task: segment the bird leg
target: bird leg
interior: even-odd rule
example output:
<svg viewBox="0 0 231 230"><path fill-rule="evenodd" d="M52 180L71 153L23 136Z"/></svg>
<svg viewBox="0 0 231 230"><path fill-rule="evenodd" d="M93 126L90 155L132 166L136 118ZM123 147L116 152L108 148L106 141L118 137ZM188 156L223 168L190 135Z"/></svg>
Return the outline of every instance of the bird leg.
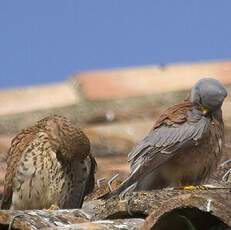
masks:
<svg viewBox="0 0 231 230"><path fill-rule="evenodd" d="M132 197L128 198L127 203L126 201L126 206L128 214L131 216L133 216L133 214L131 210L130 205L132 199L135 195L133 193Z"/></svg>
<svg viewBox="0 0 231 230"><path fill-rule="evenodd" d="M57 204L53 204L47 209L42 209L45 211L52 211L59 210L60 209L58 205Z"/></svg>
<svg viewBox="0 0 231 230"><path fill-rule="evenodd" d="M56 204L52 204L49 209L50 210L56 210L60 209L58 205Z"/></svg>
<svg viewBox="0 0 231 230"><path fill-rule="evenodd" d="M188 185L186 186L182 186L175 189L186 190L207 190L208 189L207 185Z"/></svg>
<svg viewBox="0 0 231 230"><path fill-rule="evenodd" d="M126 194L134 188L134 185L131 186L126 189L121 193L119 194L119 198L121 203L124 203L127 213L131 216L133 216L132 209L131 211L130 204L131 203L133 196L134 198L135 194L131 194L128 198L128 199L125 198Z"/></svg>
<svg viewBox="0 0 231 230"><path fill-rule="evenodd" d="M177 190L202 190L217 189L225 189L226 187L221 186L217 186L209 184L206 184L202 185L193 185L183 186L175 188ZM231 169L230 170L231 172Z"/></svg>

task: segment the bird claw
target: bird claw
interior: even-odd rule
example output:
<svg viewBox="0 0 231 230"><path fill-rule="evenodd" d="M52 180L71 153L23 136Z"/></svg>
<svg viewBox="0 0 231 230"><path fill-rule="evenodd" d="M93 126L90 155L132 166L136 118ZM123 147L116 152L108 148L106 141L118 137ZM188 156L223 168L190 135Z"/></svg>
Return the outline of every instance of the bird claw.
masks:
<svg viewBox="0 0 231 230"><path fill-rule="evenodd" d="M130 204L131 203L133 196L134 198L134 194L130 197L129 198L126 203L127 211L130 216L133 216L132 209L131 211Z"/></svg>
<svg viewBox="0 0 231 230"><path fill-rule="evenodd" d="M202 190L217 189L226 189L226 187L222 186L218 186L210 184L205 184L203 185L197 185L193 186L195 185L184 186L176 188L176 189L185 190ZM231 169L230 170L231 172Z"/></svg>
<svg viewBox="0 0 231 230"><path fill-rule="evenodd" d="M207 185L187 185L189 186L185 186L179 187L179 189L188 190L207 190L208 189Z"/></svg>
<svg viewBox="0 0 231 230"><path fill-rule="evenodd" d="M52 204L49 209L43 209L46 211L52 211L59 210L60 209L58 205L56 204Z"/></svg>
<svg viewBox="0 0 231 230"><path fill-rule="evenodd" d="M124 205L123 204L123 208L124 206L127 212L130 216L134 216L133 215L130 205L131 202L133 197L136 195L134 194L133 194L126 199L124 198L125 194L124 193L122 199L120 195L119 194L120 203L121 201Z"/></svg>

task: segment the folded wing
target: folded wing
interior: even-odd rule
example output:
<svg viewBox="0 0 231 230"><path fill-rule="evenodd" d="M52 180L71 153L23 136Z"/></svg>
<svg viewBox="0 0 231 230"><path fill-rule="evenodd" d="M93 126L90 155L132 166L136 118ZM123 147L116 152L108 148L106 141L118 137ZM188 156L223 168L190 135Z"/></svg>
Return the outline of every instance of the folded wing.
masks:
<svg viewBox="0 0 231 230"><path fill-rule="evenodd" d="M112 195L120 193L130 187L136 187L132 185L135 185L138 180L142 180L142 178L152 172L175 155L178 151L177 150L181 149L181 150L191 145L195 145L199 144L200 140L203 136L205 132L207 132L210 119L202 115L202 113L195 109L189 100L182 103L169 108L167 111L160 116L151 132L140 142L128 156L128 161L130 165L131 174L121 185L118 189L113 192Z"/></svg>

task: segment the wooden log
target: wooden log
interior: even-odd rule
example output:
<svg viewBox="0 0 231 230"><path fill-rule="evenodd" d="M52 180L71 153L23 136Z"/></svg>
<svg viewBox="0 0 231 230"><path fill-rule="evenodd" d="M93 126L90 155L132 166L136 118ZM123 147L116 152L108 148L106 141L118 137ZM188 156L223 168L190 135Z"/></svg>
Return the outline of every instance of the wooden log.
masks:
<svg viewBox="0 0 231 230"><path fill-rule="evenodd" d="M93 229L101 230L99 229L106 230L115 230L119 229L118 230L124 229L122 230L136 230L140 229L141 225L143 224L144 220L140 218L133 218L131 219L123 219L107 220L103 220L86 223L77 224L69 225L65 227L64 226L60 227L52 227L41 229L44 230L67 230L65 229L72 230L81 230L86 229L84 230Z"/></svg>
<svg viewBox="0 0 231 230"><path fill-rule="evenodd" d="M7 210L0 210L0 230L3 226L7 227L11 223L13 218L16 216L12 229L26 229L30 230L35 229L60 227L63 228L75 224L86 223L96 221L115 219L142 218L146 218L143 229L149 229L150 226L154 226L164 216L168 213L177 209L189 208L201 211L210 214L211 212L214 217L218 219L224 224L230 227L231 225L231 191L230 193L231 183L225 185L225 187L213 189L203 190L158 190L150 192L138 192L126 194L124 198L116 197L106 200L98 200L85 202L82 209L48 211L44 210L17 211Z"/></svg>
<svg viewBox="0 0 231 230"><path fill-rule="evenodd" d="M9 210L1 210L0 213L0 230L4 227L8 227L10 225L12 226L11 229L29 230L36 229L41 229L46 227L59 226L63 227L71 224L82 223L88 221L88 216L81 210L76 210L72 209L74 210L58 210L54 211L44 210L31 210L21 211L17 210L13 211Z"/></svg>
<svg viewBox="0 0 231 230"><path fill-rule="evenodd" d="M155 229L166 229L164 230L172 229L171 226L177 227L178 230L183 229L189 225L197 225L198 228L188 228L191 229L212 229L212 227L218 226L231 227L231 204L230 200L231 194L229 190L229 192L219 191L214 192L204 192L188 193L176 194L176 196L170 196L165 200L161 199L161 204L157 207L152 210L147 218L141 228L142 230L154 228ZM184 220L180 225L180 218Z"/></svg>
<svg viewBox="0 0 231 230"><path fill-rule="evenodd" d="M180 207L184 207L188 205L194 207L207 212L207 203L210 202L210 206L215 215L226 223L231 225L231 183L225 184L219 184L219 187L203 190L171 190L167 189L161 190L157 190L149 192L141 192L127 193L123 200L118 197L114 197L108 200L103 201L101 200L91 201L84 204L84 210L88 210L88 213L92 209L94 209L91 219L94 220L116 218L124 217L128 216L133 217L138 217L142 216L145 217L149 215L154 211L157 213L160 212L160 216L172 209Z"/></svg>

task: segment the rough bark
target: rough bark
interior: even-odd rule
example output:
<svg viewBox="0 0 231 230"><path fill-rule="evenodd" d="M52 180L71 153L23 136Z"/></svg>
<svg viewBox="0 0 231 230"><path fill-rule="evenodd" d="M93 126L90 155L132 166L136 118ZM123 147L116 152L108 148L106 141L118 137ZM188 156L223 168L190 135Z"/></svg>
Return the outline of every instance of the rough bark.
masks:
<svg viewBox="0 0 231 230"><path fill-rule="evenodd" d="M144 221L143 219L139 218L134 218L130 219L125 219L107 220L103 220L86 223L77 224L69 225L65 227L63 226L59 227L55 227L45 228L41 230L66 230L64 229L73 230L80 230L97 229L119 230L123 229L136 230L140 228Z"/></svg>
<svg viewBox="0 0 231 230"><path fill-rule="evenodd" d="M195 208L204 212L208 212L217 218L226 225L231 226L231 195L230 184L226 184L226 188L220 188L204 190L158 190L150 192L128 193L124 198L114 197L108 200L98 200L86 202L81 210L60 210L52 211L40 210L22 211L0 210L0 227L7 227L11 223L13 218L16 216L12 229L39 229L43 228L50 229L66 229L63 227L72 227L69 229L80 229L81 225L83 229L87 226L97 226L97 229L116 229L118 223L124 225L124 229L131 229L132 221L127 225L126 219L131 218L146 218L145 222L139 221L139 222L143 229L148 229L156 224L161 217L170 212L178 208L183 208L187 207L191 208ZM102 224L101 220L108 220ZM113 221L116 219L123 219L125 220L119 220Z"/></svg>

